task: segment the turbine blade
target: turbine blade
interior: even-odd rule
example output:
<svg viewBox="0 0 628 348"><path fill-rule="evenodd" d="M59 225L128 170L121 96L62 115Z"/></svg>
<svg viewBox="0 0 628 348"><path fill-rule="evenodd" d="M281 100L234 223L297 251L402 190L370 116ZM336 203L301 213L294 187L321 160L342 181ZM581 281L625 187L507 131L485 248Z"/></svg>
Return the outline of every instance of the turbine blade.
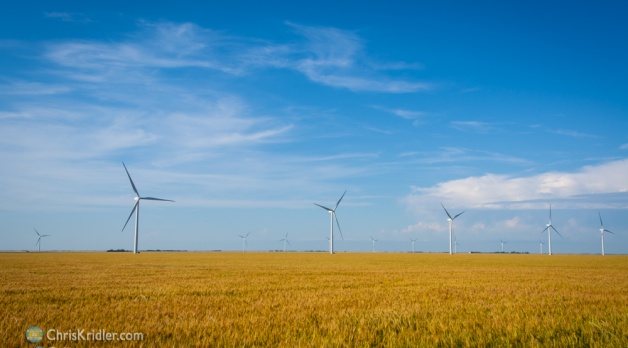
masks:
<svg viewBox="0 0 628 348"><path fill-rule="evenodd" d="M167 199L163 199L151 197L141 197L139 198L143 200L147 200L164 201L175 202L175 201Z"/></svg>
<svg viewBox="0 0 628 348"><path fill-rule="evenodd" d="M615 233L605 229L604 232L611 233L611 234L615 234Z"/></svg>
<svg viewBox="0 0 628 348"><path fill-rule="evenodd" d="M290 242L287 240L286 239L286 243L291 246Z"/></svg>
<svg viewBox="0 0 628 348"><path fill-rule="evenodd" d="M441 205L449 218L453 220L453 219L447 210L441 202Z"/></svg>
<svg viewBox="0 0 628 348"><path fill-rule="evenodd" d="M550 226L562 239L562 235L551 225Z"/></svg>
<svg viewBox="0 0 628 348"><path fill-rule="evenodd" d="M324 206L314 203L313 204L318 206L328 211L329 212L333 212L333 210Z"/></svg>
<svg viewBox="0 0 628 348"><path fill-rule="evenodd" d="M598 211L599 218L601 226L603 227L603 224L600 212Z"/></svg>
<svg viewBox="0 0 628 348"><path fill-rule="evenodd" d="M247 233L246 236L247 238L251 233L251 231Z"/></svg>
<svg viewBox="0 0 628 348"><path fill-rule="evenodd" d="M336 216L335 212L332 212L333 215L337 224L340 234L341 234L341 237L344 241L344 239L340 226L339 222L337 218L337 214Z"/></svg>
<svg viewBox="0 0 628 348"><path fill-rule="evenodd" d="M551 204L550 202L549 213L549 218L551 222L552 212L551 208Z"/></svg>
<svg viewBox="0 0 628 348"><path fill-rule="evenodd" d="M334 212L342 200L345 195L347 191L346 189L345 191L338 201L337 202L334 208Z"/></svg>
<svg viewBox="0 0 628 348"><path fill-rule="evenodd" d="M462 215L465 211L462 212L456 215L452 218L452 220L456 219L458 216Z"/></svg>
<svg viewBox="0 0 628 348"><path fill-rule="evenodd" d="M124 231L124 230L130 219L135 212L139 204L139 199L134 206L127 220L124 225L123 230L122 228L121 232Z"/></svg>
<svg viewBox="0 0 628 348"><path fill-rule="evenodd" d="M123 161L122 163L124 167L131 184L134 191L139 198L140 195L134 184L134 183L128 171L128 170L125 165Z"/></svg>
<svg viewBox="0 0 628 348"><path fill-rule="evenodd" d="M41 236L38 231L34 228L35 231L38 236Z"/></svg>

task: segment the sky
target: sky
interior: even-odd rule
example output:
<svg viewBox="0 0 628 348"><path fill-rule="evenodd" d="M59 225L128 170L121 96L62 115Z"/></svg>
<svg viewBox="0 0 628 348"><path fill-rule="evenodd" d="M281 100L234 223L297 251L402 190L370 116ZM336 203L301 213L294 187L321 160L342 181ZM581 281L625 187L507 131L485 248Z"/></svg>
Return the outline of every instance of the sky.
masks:
<svg viewBox="0 0 628 348"><path fill-rule="evenodd" d="M134 205L134 193L121 162L125 163L140 194L176 202L141 201L139 249L243 250L241 235L249 233L246 250L281 250L286 233L290 250L328 250L329 214L312 203L330 207L347 191L336 212L343 236L335 230L336 251L371 251L373 237L376 251L410 251L414 238L416 251L441 252L449 251L448 221L441 204L453 215L465 211L454 222L458 252L499 252L503 239L505 251L538 253L541 246L547 252L547 232L543 233L552 207L553 253L601 253L600 219L613 234L605 234L607 254L628 254L628 4L624 1L523 1L419 1L409 4L404 1L230 2L178 1L176 6L156 2L114 0L102 3L79 1L28 1L11 3L0 15L0 250L37 250L35 230L52 236L42 239L41 251L133 249L133 223L121 231Z"/></svg>

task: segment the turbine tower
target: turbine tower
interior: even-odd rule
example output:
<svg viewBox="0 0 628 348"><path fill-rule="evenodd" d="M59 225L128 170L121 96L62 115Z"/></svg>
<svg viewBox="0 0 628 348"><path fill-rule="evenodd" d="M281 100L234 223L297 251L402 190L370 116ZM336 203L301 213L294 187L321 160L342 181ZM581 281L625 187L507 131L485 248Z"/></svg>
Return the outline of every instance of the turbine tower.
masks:
<svg viewBox="0 0 628 348"><path fill-rule="evenodd" d="M245 246L248 246L247 239L247 238L250 234L252 232L250 232L245 235L239 235L240 239L241 237L243 241L243 253L245 250Z"/></svg>
<svg viewBox="0 0 628 348"><path fill-rule="evenodd" d="M34 228L35 231L38 236L39 236L37 241L36 244L39 248L38 250L40 253L41 249L41 239L45 237L52 236L50 235L42 235Z"/></svg>
<svg viewBox="0 0 628 348"><path fill-rule="evenodd" d="M378 240L373 238L371 235L370 237L372 241L372 252L375 252L375 242L379 241Z"/></svg>
<svg viewBox="0 0 628 348"><path fill-rule="evenodd" d="M279 240L284 242L283 245L283 250L285 253L286 249L286 242L289 246L290 244L287 238L288 234L287 232L285 236L283 239L281 239Z"/></svg>
<svg viewBox="0 0 628 348"><path fill-rule="evenodd" d="M314 203L314 205L316 205L324 209L330 213L330 229L329 246L329 250L330 254L334 254L333 243L334 239L333 230L333 225L334 220L335 220L342 239L344 239L341 230L336 214L336 210L341 201L345 195L346 193L346 189L345 191L335 205L333 209L328 208L324 206Z"/></svg>
<svg viewBox="0 0 628 348"><path fill-rule="evenodd" d="M412 243L412 253L415 253L415 242L419 239L414 238L416 239L410 239L410 240Z"/></svg>
<svg viewBox="0 0 628 348"><path fill-rule="evenodd" d="M601 214L598 212L599 217L601 226L600 230L599 230L601 234L602 252L603 257L605 255L604 240L604 232L608 232L609 233L614 234L614 233L604 228L603 222L602 221Z"/></svg>
<svg viewBox="0 0 628 348"><path fill-rule="evenodd" d="M551 205L550 203L549 216L549 221L547 225L546 223L546 227L541 233L545 231L549 232L548 233L548 255L552 255L551 240L551 230L554 230L562 239L562 236L555 228L552 224Z"/></svg>
<svg viewBox="0 0 628 348"><path fill-rule="evenodd" d="M139 193L123 161L122 162L133 189L136 195L135 200L136 202L122 230L123 231L134 213L136 214L135 225L134 250L133 252L136 254L138 253L138 241L139 219L139 205L141 200L165 201L174 202L173 200L163 199L151 197L142 197Z"/></svg>
<svg viewBox="0 0 628 348"><path fill-rule="evenodd" d="M543 244L542 240L539 240L540 244L540 254L543 254L543 248L544 242Z"/></svg>
<svg viewBox="0 0 628 348"><path fill-rule="evenodd" d="M458 217L464 213L464 211L452 217L445 207L444 207L441 202L441 205L447 214L449 226L449 253L452 254L452 248L454 239L453 230L453 221Z"/></svg>
<svg viewBox="0 0 628 348"><path fill-rule="evenodd" d="M454 235L454 254L457 253L457 245L459 244L456 239Z"/></svg>

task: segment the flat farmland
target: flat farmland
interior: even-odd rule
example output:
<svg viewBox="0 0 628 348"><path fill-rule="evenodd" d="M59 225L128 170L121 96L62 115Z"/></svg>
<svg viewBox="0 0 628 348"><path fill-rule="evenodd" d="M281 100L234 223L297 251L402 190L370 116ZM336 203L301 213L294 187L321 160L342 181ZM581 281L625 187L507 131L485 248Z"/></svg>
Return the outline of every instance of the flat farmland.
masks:
<svg viewBox="0 0 628 348"><path fill-rule="evenodd" d="M3 347L33 347L24 337L28 327L37 326L43 330L44 338L38 345L62 347L123 347L300 346L326 347L480 346L569 346L628 347L628 256L471 254L350 253L237 253L233 252L139 253L87 253L0 253L0 341ZM81 340L97 332L142 334L142 340ZM63 336L49 339L50 333Z"/></svg>

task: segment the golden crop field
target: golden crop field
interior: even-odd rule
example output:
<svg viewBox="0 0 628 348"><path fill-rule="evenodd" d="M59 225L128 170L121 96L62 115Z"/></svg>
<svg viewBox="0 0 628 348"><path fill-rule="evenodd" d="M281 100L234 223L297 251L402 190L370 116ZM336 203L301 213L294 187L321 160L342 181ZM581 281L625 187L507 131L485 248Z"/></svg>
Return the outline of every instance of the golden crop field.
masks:
<svg viewBox="0 0 628 348"><path fill-rule="evenodd" d="M125 253L0 253L0 341L3 347L34 347L24 336L30 326L38 326L46 333L80 332L143 333L142 341L80 341L43 339L38 345L49 347L255 347L319 347L514 346L558 346L628 347L628 256L527 255L347 253L332 255L321 253L145 253L137 255Z"/></svg>

